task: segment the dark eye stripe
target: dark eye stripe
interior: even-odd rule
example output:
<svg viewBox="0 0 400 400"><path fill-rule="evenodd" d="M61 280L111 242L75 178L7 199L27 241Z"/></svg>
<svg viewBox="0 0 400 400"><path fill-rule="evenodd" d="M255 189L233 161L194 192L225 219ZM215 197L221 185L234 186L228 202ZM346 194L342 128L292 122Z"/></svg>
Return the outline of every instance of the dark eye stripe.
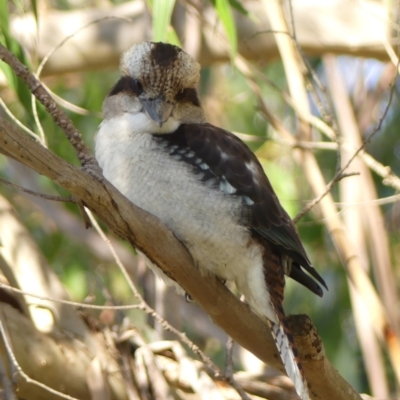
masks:
<svg viewBox="0 0 400 400"><path fill-rule="evenodd" d="M175 96L175 100L180 103L189 102L195 105L196 106L200 106L200 102L198 98L196 89L192 88L186 88L179 93Z"/></svg>
<svg viewBox="0 0 400 400"><path fill-rule="evenodd" d="M131 93L137 96L138 96L143 92L143 88L139 81L128 76L122 76L118 81L112 89L110 93L109 92L109 96L112 96L117 94L121 92L126 92Z"/></svg>

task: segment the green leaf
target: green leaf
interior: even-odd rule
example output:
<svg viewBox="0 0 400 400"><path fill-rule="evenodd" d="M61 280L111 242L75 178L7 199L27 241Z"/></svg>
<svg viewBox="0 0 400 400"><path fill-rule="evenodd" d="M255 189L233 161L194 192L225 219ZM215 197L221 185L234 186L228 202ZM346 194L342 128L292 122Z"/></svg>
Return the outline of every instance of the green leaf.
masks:
<svg viewBox="0 0 400 400"><path fill-rule="evenodd" d="M240 1L236 0L229 0L230 5L235 9L244 15L249 15L249 13L244 7L241 3Z"/></svg>
<svg viewBox="0 0 400 400"><path fill-rule="evenodd" d="M38 11L37 4L37 0L31 0L31 7L35 18L36 24L37 28L39 24Z"/></svg>
<svg viewBox="0 0 400 400"><path fill-rule="evenodd" d="M18 41L11 36L9 30L9 15L7 2L0 2L0 43L4 45L9 50L25 65L29 67L29 62L25 55L22 47L18 42ZM11 68L6 64L0 61L0 68L3 72L10 86L16 93L20 101L29 115L32 116L31 103L31 95L29 90L21 80L17 78Z"/></svg>
<svg viewBox="0 0 400 400"><path fill-rule="evenodd" d="M167 31L167 43L169 43L175 45L179 47L182 47L182 45L178 36L174 28L170 26L168 30Z"/></svg>
<svg viewBox="0 0 400 400"><path fill-rule="evenodd" d="M218 15L223 25L227 35L229 43L230 49L230 54L233 61L237 51L237 39L236 28L235 24L231 10L229 0L214 0L214 5L216 9Z"/></svg>
<svg viewBox="0 0 400 400"><path fill-rule="evenodd" d="M153 0L153 40L156 42L161 41L163 42L167 40L168 30L170 23L172 13L175 2L175 0Z"/></svg>
<svg viewBox="0 0 400 400"><path fill-rule="evenodd" d="M8 3L7 1L3 1L1 2L0 3L0 27L1 31L6 32L7 35L9 32L9 18Z"/></svg>

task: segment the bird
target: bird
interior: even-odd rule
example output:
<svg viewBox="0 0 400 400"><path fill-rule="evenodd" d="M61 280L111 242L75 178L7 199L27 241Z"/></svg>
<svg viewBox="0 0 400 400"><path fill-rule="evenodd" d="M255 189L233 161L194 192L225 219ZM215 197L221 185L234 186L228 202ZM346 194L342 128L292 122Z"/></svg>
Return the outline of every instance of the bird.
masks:
<svg viewBox="0 0 400 400"><path fill-rule="evenodd" d="M121 76L111 90L103 103L103 118L95 138L95 154L105 178L132 202L160 219L188 249L196 266L203 274L216 276L225 281L233 281L253 311L267 321L288 376L292 379L297 393L302 400L309 399L308 385L283 308L285 276L289 276L319 296L324 295L320 284L327 289L325 282L312 265L293 222L280 203L276 194L258 159L245 143L232 133L207 122L196 88L200 78L200 65L180 47L162 42L142 42L134 45L122 55L120 63ZM180 292L184 292L178 283L166 277L158 267L150 263L152 269Z"/></svg>

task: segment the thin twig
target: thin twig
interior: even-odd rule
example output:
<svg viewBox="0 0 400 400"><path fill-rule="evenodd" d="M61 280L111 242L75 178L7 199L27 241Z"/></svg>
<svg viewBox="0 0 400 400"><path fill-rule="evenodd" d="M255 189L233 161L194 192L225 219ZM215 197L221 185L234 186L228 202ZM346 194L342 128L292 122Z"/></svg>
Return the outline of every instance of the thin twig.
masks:
<svg viewBox="0 0 400 400"><path fill-rule="evenodd" d="M344 166L340 170L336 172L334 177L326 186L325 190L318 196L309 203L299 212L293 220L296 223L309 211L317 204L330 192L334 185L346 176L349 176L349 174L344 174L358 154L365 149L366 145L371 141L373 137L381 128L384 120L388 112L392 101L395 84L394 86L396 76L392 81L390 93L388 102L384 111L376 127L363 141L362 145L358 147L350 157Z"/></svg>
<svg viewBox="0 0 400 400"><path fill-rule="evenodd" d="M42 84L44 87L59 105L66 109L70 110L76 114L83 115L83 116L92 115L98 118L102 118L102 114L101 112L93 111L80 107L70 102L59 96L54 92L46 85L42 82Z"/></svg>
<svg viewBox="0 0 400 400"><path fill-rule="evenodd" d="M14 123L31 136L36 140L37 140L43 145L45 144L41 142L41 141L40 137L34 132L21 123L19 119L14 116L1 97L0 98L0 104L3 108L5 112Z"/></svg>
<svg viewBox="0 0 400 400"><path fill-rule="evenodd" d="M342 176L355 157L360 156L369 167L385 179L382 181L400 191L400 178L393 174L390 167L382 165L367 153L364 152L366 143L364 143L362 148L355 149L353 154L346 165L336 173L331 182L326 185L324 191L314 199L296 216L294 220L298 221L305 213L309 211L327 195L335 184L343 178ZM293 146L291 147L307 148L307 142L311 148L314 142L300 141L296 141L295 139L268 109L255 79L247 63L241 58L235 65L247 79L251 87L259 102L260 111L264 114L275 130L279 132L285 139L284 143ZM311 115L307 116L303 111L302 115L304 119L317 127L330 138L334 140L335 134L332 128L327 125L322 121ZM388 106L385 111L377 126L371 135L376 134L380 129L384 119L388 111ZM335 144L327 144L327 148L333 145L338 147L340 140ZM351 145L343 144L350 151ZM295 111L301 113L302 111L294 107ZM392 86L391 94L393 95L394 86ZM295 106L290 99L290 105Z"/></svg>
<svg viewBox="0 0 400 400"><path fill-rule="evenodd" d="M284 146L289 146L292 148L297 148L311 150L324 150L337 151L338 147L336 143L328 142L320 142L312 141L314 142L306 141L290 141L283 139L279 136L275 134L272 138L273 141L279 144L286 145Z"/></svg>
<svg viewBox="0 0 400 400"><path fill-rule="evenodd" d="M225 346L226 350L226 362L225 373L226 379L223 379L227 382L235 389L240 396L242 400L251 400L247 393L243 389L240 384L236 381L233 372L233 354L234 340L230 337L229 337ZM243 301L244 299L244 295L241 299Z"/></svg>
<svg viewBox="0 0 400 400"><path fill-rule="evenodd" d="M3 359L4 358L0 357L0 378L1 386L3 390L4 399L7 400L17 400L14 390L13 386L9 378L8 377L7 371L4 364Z"/></svg>
<svg viewBox="0 0 400 400"><path fill-rule="evenodd" d="M2 178L0 178L0 182L8 186L10 186L33 196L41 198L52 201L67 203L76 203L75 199L71 197L63 197L45 194L36 192L13 183L6 180Z"/></svg>
<svg viewBox="0 0 400 400"><path fill-rule="evenodd" d="M90 210L86 210L93 226L108 246L117 264L124 276L134 296L135 296L139 303L140 308L153 317L164 329L173 333L193 351L215 375L219 377L223 375L222 371L202 352L198 346L194 344L191 340L187 338L186 334L181 332L172 326L164 319L152 308L148 305L140 294L115 250L112 244L103 231L97 222Z"/></svg>
<svg viewBox="0 0 400 400"><path fill-rule="evenodd" d="M306 214L326 196L338 182L345 178L359 175L359 173L351 173L345 174L343 169L343 170L338 172L335 176L326 186L324 191L318 196L312 200L293 218L293 221L296 225L302 217Z"/></svg>
<svg viewBox="0 0 400 400"><path fill-rule="evenodd" d="M394 174L390 166L385 166L374 158L368 153L361 151L358 155L369 168L382 178L382 183L395 189L396 190L400 191L400 177ZM285 134L283 126L274 125L274 128L283 136L287 139L274 138L275 142L295 148L306 149L337 150L338 147L337 143L321 142L311 142L297 141L292 137L288 136L290 133ZM309 121L313 124L318 121L322 124L318 125L322 133L324 133L329 137L330 128L324 124L321 120L315 118L313 122ZM342 143L342 145L348 152L357 150L355 148L347 143ZM265 109L262 109L263 113L265 114Z"/></svg>
<svg viewBox="0 0 400 400"><path fill-rule="evenodd" d="M31 94L31 99L32 111L35 123L39 132L40 141L43 146L47 148L48 146L47 141L42 124L41 123L38 114L35 95Z"/></svg>
<svg viewBox="0 0 400 400"><path fill-rule="evenodd" d="M225 373L228 377L233 375L233 352L234 342L232 338L230 337L229 336L225 346L226 357L225 366Z"/></svg>
<svg viewBox="0 0 400 400"><path fill-rule="evenodd" d="M3 340L6 350L7 354L11 361L18 374L29 384L35 385L43 389L52 394L68 400L80 400L76 398L63 393L56 390L36 380L32 379L23 371L15 357L13 352L8 338L3 326L2 317L0 314L0 334Z"/></svg>
<svg viewBox="0 0 400 400"><path fill-rule="evenodd" d="M36 78L39 80L42 71L49 58L53 55L55 51L62 47L67 41L77 35L78 33L92 25L110 19L119 19L131 22L133 21L129 18L127 18L112 16L107 16L94 20L86 24L79 28L71 34L67 36L60 42L50 50L42 60L36 72ZM35 121L40 133L41 141L46 144L46 138L40 121L38 117L37 107L34 96L32 94L32 109ZM84 165L84 163L81 164Z"/></svg>
<svg viewBox="0 0 400 400"><path fill-rule="evenodd" d="M80 32L84 30L90 26L106 20L113 19L118 19L123 20L129 22L133 22L131 18L122 17L116 16L107 16L93 20L86 24L80 27L72 33L66 37L51 49L42 60L38 68L36 73L37 77L40 77L42 71L49 58L53 55L55 51L62 47L66 42L75 36Z"/></svg>
<svg viewBox="0 0 400 400"><path fill-rule="evenodd" d="M255 78L259 78L263 81L267 83L280 94L285 102L303 119L331 140L337 143L337 147L344 146L349 151L353 151L353 147L344 142L341 138L337 136L337 128L330 126L325 122L319 118L298 108L289 95L280 89L276 84L260 73L256 71L242 58L237 57L235 65L238 69L246 78L258 100L259 104L260 110L266 117L276 130L285 138L287 143L295 147L307 148L306 144L302 145L304 141L296 141L292 134L278 121L268 109L265 104L264 99ZM383 178L382 183L395 189L400 191L400 178L392 172L391 168L382 164L365 151L361 151L356 155L361 157L370 169ZM313 146L310 141L309 147Z"/></svg>
<svg viewBox="0 0 400 400"><path fill-rule="evenodd" d="M76 302L65 300L57 299L49 297L43 296L28 292L0 283L0 288L9 291L13 292L27 296L39 299L72 306L76 307L79 309L107 310L125 310L140 309L144 309L140 304L124 305L115 306L115 305L110 306L106 305L101 306L99 305L94 305L80 302Z"/></svg>

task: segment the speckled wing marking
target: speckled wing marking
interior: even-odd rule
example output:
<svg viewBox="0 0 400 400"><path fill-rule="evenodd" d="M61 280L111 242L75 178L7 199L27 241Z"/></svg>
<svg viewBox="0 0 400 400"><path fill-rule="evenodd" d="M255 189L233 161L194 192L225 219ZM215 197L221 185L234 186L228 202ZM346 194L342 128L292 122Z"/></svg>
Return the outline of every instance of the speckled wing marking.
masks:
<svg viewBox="0 0 400 400"><path fill-rule="evenodd" d="M261 165L253 153L241 140L231 133L207 123L203 124L182 124L175 133L154 135L161 145L168 149L171 156L178 160L182 160L192 165L194 170L209 187L216 188L232 196L241 196L244 205L245 215L243 215L243 221L255 234L265 238L282 254L289 256L295 262L289 275L318 295L322 296L322 290L319 285L300 269L301 264L307 271L323 285L326 286L324 281L311 265L294 225L290 218L281 205Z"/></svg>

